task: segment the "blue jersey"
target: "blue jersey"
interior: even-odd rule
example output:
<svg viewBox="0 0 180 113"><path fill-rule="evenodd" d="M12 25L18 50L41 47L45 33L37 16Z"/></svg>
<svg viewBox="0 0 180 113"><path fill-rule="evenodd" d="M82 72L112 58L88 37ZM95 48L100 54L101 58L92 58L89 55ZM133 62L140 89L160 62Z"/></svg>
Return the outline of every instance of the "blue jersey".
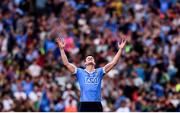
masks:
<svg viewBox="0 0 180 113"><path fill-rule="evenodd" d="M101 83L103 76L105 72L103 68L98 68L91 72L88 72L87 70L80 68L76 68L76 69L75 73L80 86L81 93L80 94L80 101L83 102L100 102L101 100Z"/></svg>

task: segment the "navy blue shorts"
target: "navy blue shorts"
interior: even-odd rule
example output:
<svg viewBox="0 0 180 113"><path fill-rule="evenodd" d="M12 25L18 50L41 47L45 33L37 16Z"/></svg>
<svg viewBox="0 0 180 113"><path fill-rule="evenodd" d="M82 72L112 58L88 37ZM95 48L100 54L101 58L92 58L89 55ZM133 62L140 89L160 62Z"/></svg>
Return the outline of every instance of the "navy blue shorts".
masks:
<svg viewBox="0 0 180 113"><path fill-rule="evenodd" d="M103 112L103 110L101 102L80 102L79 105L78 111L81 112Z"/></svg>

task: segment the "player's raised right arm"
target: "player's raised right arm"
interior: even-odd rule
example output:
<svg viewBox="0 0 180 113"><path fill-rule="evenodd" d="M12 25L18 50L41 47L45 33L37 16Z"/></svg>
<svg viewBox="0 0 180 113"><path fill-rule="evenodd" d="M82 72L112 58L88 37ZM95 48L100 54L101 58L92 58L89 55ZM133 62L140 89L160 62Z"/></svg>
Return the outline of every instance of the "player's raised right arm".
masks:
<svg viewBox="0 0 180 113"><path fill-rule="evenodd" d="M65 44L65 42L59 38L57 38L56 41L60 50L61 56L63 63L71 73L75 73L76 69L76 68L73 64L69 63L69 62L66 55L64 50Z"/></svg>

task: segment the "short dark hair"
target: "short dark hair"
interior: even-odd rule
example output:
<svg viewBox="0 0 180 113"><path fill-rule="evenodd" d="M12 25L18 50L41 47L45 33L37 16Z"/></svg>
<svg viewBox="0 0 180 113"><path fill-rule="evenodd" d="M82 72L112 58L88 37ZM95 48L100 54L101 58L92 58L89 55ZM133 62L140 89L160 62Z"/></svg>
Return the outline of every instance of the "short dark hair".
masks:
<svg viewBox="0 0 180 113"><path fill-rule="evenodd" d="M95 55L89 54L84 57L87 58L88 56L92 56L93 57Z"/></svg>
<svg viewBox="0 0 180 113"><path fill-rule="evenodd" d="M91 57L95 56L91 54L88 54L84 56L83 59L84 60L86 61L86 58L89 56L93 56Z"/></svg>

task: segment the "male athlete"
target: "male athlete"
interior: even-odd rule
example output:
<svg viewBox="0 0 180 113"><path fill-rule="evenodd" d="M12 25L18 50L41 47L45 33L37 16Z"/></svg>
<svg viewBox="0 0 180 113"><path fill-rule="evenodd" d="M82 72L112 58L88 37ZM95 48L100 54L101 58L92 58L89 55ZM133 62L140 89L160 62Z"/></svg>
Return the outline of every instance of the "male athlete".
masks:
<svg viewBox="0 0 180 113"><path fill-rule="evenodd" d="M117 64L121 54L121 52L126 42L126 36L121 34L121 36L122 40L120 44L118 42L118 47L119 49L112 61L107 64L103 67L102 67L95 69L95 62L93 56L87 56L85 60L85 69L79 68L78 68L74 65L68 61L67 57L64 50L65 46L65 42L62 39L58 38L57 37L56 41L60 49L61 56L63 63L72 74L75 74L80 85L80 102L78 111L85 112L89 112L87 111L94 112L102 112L103 110L101 102L101 81L103 77L104 74L107 73Z"/></svg>

